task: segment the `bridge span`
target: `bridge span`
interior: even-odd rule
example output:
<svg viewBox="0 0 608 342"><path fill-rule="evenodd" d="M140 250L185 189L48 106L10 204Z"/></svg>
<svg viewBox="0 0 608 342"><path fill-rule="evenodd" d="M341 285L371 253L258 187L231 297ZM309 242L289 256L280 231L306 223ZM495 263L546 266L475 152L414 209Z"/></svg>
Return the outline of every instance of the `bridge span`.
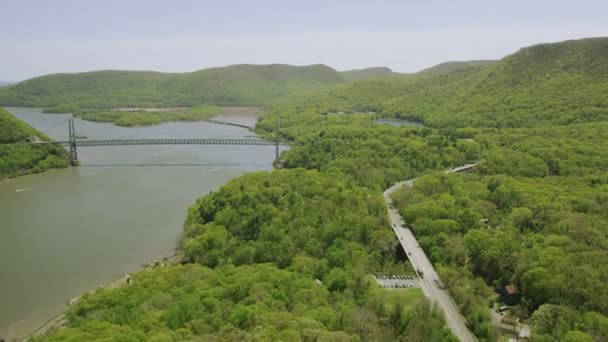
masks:
<svg viewBox="0 0 608 342"><path fill-rule="evenodd" d="M206 138L150 138L148 139L112 139L90 140L76 140L75 143L77 147L102 146L138 145L255 145L272 146L277 144L277 142L258 139L228 139ZM33 143L36 144L71 145L72 141L41 141Z"/></svg>
<svg viewBox="0 0 608 342"><path fill-rule="evenodd" d="M75 132L75 128L73 119L68 119L69 140L63 141L44 141L38 140L30 142L30 144L43 145L67 145L69 148L69 155L70 163L75 166L79 165L77 149L79 147L107 146L162 145L240 145L275 146L275 157L278 161L279 155L279 145L287 145L279 141L278 128L279 126L277 117L277 128L276 139L273 141L251 138L245 139L234 138L230 139L216 138L160 138L138 139L111 139L83 140L79 139Z"/></svg>

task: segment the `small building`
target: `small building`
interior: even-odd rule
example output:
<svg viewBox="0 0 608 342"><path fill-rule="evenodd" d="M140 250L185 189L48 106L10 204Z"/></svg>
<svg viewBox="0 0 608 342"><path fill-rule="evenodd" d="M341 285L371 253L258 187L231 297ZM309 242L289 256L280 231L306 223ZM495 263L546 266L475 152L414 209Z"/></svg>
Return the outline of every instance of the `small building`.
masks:
<svg viewBox="0 0 608 342"><path fill-rule="evenodd" d="M520 294L519 289L516 285L512 284L505 286L500 290L501 299L505 304L510 305L515 305L519 302L520 298Z"/></svg>

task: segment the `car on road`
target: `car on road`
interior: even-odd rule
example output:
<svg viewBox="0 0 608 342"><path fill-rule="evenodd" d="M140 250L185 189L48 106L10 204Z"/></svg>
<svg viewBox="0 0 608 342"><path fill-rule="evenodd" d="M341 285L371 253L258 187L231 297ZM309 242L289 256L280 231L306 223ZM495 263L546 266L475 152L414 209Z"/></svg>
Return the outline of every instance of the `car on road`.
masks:
<svg viewBox="0 0 608 342"><path fill-rule="evenodd" d="M437 279L434 279L434 282L437 287L438 288L442 290L446 289L445 288L441 281Z"/></svg>
<svg viewBox="0 0 608 342"><path fill-rule="evenodd" d="M423 272L419 269L417 269L417 272L420 277L421 278L423 279L424 277Z"/></svg>

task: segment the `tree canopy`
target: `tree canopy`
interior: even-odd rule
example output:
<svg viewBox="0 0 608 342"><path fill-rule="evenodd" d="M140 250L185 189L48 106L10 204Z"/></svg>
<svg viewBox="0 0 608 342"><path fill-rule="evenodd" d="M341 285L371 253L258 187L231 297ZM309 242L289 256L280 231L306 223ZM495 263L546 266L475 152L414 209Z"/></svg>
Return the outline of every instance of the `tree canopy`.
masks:
<svg viewBox="0 0 608 342"><path fill-rule="evenodd" d="M42 140L47 140L48 138L28 125L14 117L14 116L0 107L0 180L7 177L12 177L29 173L34 173L43 171L52 168L67 167L66 155L65 151L61 148L50 145L41 145L35 146L24 143L36 137Z"/></svg>

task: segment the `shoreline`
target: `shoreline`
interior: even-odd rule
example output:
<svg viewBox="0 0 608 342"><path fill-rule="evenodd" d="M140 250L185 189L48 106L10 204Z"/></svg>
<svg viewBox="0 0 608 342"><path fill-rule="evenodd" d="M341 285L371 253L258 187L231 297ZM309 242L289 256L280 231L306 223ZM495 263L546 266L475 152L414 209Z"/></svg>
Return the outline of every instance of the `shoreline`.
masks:
<svg viewBox="0 0 608 342"><path fill-rule="evenodd" d="M71 306L75 306L83 293L92 293L104 289L114 289L126 284L126 275L142 271L154 266L156 262L172 265L179 264L184 256L177 249L177 244L174 243L171 250L162 253L162 257L154 256L147 261L139 265L133 265L133 270L127 274L121 273L114 274L90 290L85 289L80 292L78 296L71 298L59 298L63 305L59 305L46 308L47 316L42 313L35 311L30 312L22 319L11 322L8 327L7 336L0 336L7 341L26 341L31 338L42 336L52 331L62 329L68 323L65 315ZM64 170L75 170L76 168L69 166L65 168L50 169L35 173L27 173L14 177L0 179L0 184L10 183L11 181L20 180L28 176L34 176L44 173L53 173L64 172ZM241 113L224 113L219 113L219 116L232 117L257 117L260 116L256 114L250 115L244 115ZM208 122L215 124L221 124L235 126L240 125L227 122ZM251 131L250 127L246 128Z"/></svg>
<svg viewBox="0 0 608 342"><path fill-rule="evenodd" d="M0 178L0 184L7 183L17 180L22 179L29 176L33 176L41 174L46 174L56 172L59 170L68 170L72 168L72 167L73 166L69 165L68 166L59 168L52 168L48 169L38 172L32 172L20 174L16 176L12 177Z"/></svg>
<svg viewBox="0 0 608 342"><path fill-rule="evenodd" d="M120 273L118 276L109 282L100 284L93 290L83 292L83 293L66 301L67 308L60 313L50 318L36 329L21 337L10 337L6 340L7 342L16 341L26 341L33 337L40 337L50 332L62 329L67 326L68 322L65 316L66 312L72 307L78 304L82 294L87 293L92 294L101 290L112 290L127 285L127 277L132 273L124 274ZM132 272L133 273L139 272L149 268L154 268L163 265L171 266L179 264L183 258L183 256L176 248L170 257L163 257L159 259L154 259L147 263L142 264L138 269Z"/></svg>

